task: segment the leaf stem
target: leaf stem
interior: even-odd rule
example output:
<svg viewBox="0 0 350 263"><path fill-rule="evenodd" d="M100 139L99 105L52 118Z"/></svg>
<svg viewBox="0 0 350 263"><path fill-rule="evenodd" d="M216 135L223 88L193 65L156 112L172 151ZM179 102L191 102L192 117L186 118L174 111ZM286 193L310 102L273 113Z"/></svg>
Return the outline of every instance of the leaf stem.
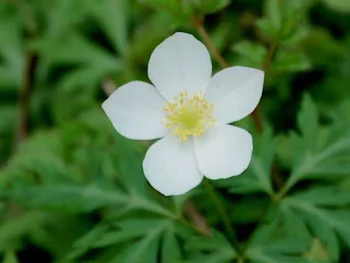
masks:
<svg viewBox="0 0 350 263"><path fill-rule="evenodd" d="M30 95L33 84L34 74L37 62L37 57L33 53L29 52L26 56L25 64L24 66L23 81L22 86L19 92L19 120L16 132L16 139L14 143L14 150L17 150L19 146L26 138L28 134L29 116L29 105Z"/></svg>
<svg viewBox="0 0 350 263"><path fill-rule="evenodd" d="M219 213L222 218L224 224L232 244L235 249L238 250L239 246L239 242L236 240L236 236L231 224L230 220L225 208L216 192L214 188L211 184L208 179L204 179L204 185L207 190L208 193L214 202Z"/></svg>

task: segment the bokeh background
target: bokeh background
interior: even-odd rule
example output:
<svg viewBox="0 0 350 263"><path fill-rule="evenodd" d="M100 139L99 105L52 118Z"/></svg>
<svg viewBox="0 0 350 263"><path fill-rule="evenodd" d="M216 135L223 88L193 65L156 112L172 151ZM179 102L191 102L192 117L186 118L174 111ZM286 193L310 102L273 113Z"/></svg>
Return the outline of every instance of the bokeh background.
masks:
<svg viewBox="0 0 350 263"><path fill-rule="evenodd" d="M0 0L0 261L6 263L157 263L195 262L206 263L259 263L350 262L350 4L350 0ZM101 109L101 102L117 87L131 80L147 80L147 65L150 54L159 43L176 31L190 32L207 45L211 53L215 72L226 66L242 65L263 69L266 73L263 99L254 114L237 124L250 131L254 138L254 156L248 169L243 175L225 180L206 182L185 195L167 198L153 190L145 180L141 165L144 154L151 142L130 141L118 135Z"/></svg>

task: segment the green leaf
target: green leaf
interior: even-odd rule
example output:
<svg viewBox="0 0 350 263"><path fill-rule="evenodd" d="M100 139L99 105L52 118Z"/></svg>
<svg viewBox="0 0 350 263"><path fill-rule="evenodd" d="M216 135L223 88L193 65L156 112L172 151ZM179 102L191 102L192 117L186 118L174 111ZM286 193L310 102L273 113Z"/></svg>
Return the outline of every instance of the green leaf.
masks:
<svg viewBox="0 0 350 263"><path fill-rule="evenodd" d="M4 194L13 200L29 207L39 207L49 209L63 209L78 212L82 212L91 211L103 207L113 205L121 205L131 209L143 209L171 217L175 217L174 214L155 202L140 196L129 196L114 187L108 186L98 186L97 183L92 185L80 185L72 183L69 185L53 185L25 187L26 188L19 187Z"/></svg>
<svg viewBox="0 0 350 263"><path fill-rule="evenodd" d="M74 185L73 183L69 185L46 185L21 188L13 190L8 194L10 198L24 205L32 207L40 207L48 209L66 209L72 211L90 211L104 206L121 203L126 203L128 198L117 189L113 188L111 189L98 187L97 185Z"/></svg>
<svg viewBox="0 0 350 263"><path fill-rule="evenodd" d="M229 262L233 260L236 256L236 251L232 247L227 239L218 231L214 231L213 237L194 237L190 239L186 245L186 248L192 255L191 259L187 262L192 263L207 262L214 263L225 262Z"/></svg>
<svg viewBox="0 0 350 263"><path fill-rule="evenodd" d="M117 257L117 259L112 259L111 262L119 263L133 263L152 262L156 262L158 257L158 248L160 239L159 234L160 233L153 233L155 234L151 234L140 241L130 246L121 257Z"/></svg>
<svg viewBox="0 0 350 263"><path fill-rule="evenodd" d="M29 235L33 232L36 232L44 222L46 222L48 218L47 214L32 211L32 212L25 213L20 216L9 218L3 221L0 230L0 251L9 250L14 250L21 247L23 241L23 237Z"/></svg>
<svg viewBox="0 0 350 263"><path fill-rule="evenodd" d="M294 200L306 201L312 204L312 205L321 206L343 206L349 204L350 204L350 192L342 190L340 187L332 186L327 186L325 187L320 187L306 191L294 194L293 197Z"/></svg>
<svg viewBox="0 0 350 263"><path fill-rule="evenodd" d="M305 255L305 257L313 262L317 260L320 260L320 263L325 262L331 262L331 259L327 250L324 246L318 239L314 239L312 247Z"/></svg>
<svg viewBox="0 0 350 263"><path fill-rule="evenodd" d="M308 5L304 3L300 3L299 1L290 1L286 2L283 0L266 0L265 3L264 13L264 17L258 20L257 23L258 28L263 32L271 43L277 43L283 45L288 45L295 44L301 41L307 34L305 22L306 11L308 7Z"/></svg>
<svg viewBox="0 0 350 263"><path fill-rule="evenodd" d="M231 0L191 0L191 1L196 8L200 10L203 14L212 14L222 10L223 9L228 6L231 2Z"/></svg>
<svg viewBox="0 0 350 263"><path fill-rule="evenodd" d="M288 143L291 150L291 156L288 158L291 160L292 172L286 184L284 191L288 190L297 182L302 179L311 178L333 179L336 174L340 176L348 174L350 170L349 159L349 150L350 142L349 138L350 130L346 122L334 119L334 124L330 127L322 129L319 123L317 110L315 105L308 96L304 96L301 110L298 116L298 122L299 128L302 132L301 136L293 132L290 134Z"/></svg>
<svg viewBox="0 0 350 263"><path fill-rule="evenodd" d="M3 263L19 263L19 262L17 258L15 253L13 252L7 252L5 255L5 257Z"/></svg>
<svg viewBox="0 0 350 263"><path fill-rule="evenodd" d="M117 256L113 258L110 262L118 262L124 263L131 262L135 263L148 262L155 262L158 254L158 248L161 236L172 224L169 220L162 220L144 219L142 220L138 219L132 220L128 220L115 224L115 226L121 229L107 234L108 235L102 238L98 245L106 245L129 241L138 237L142 237L138 241L134 242L124 250L119 252Z"/></svg>
<svg viewBox="0 0 350 263"><path fill-rule="evenodd" d="M267 196L259 198L253 197L255 195L245 196L244 200L236 200L234 206L231 207L229 211L229 215L233 223L238 224L246 224L253 223L257 222L266 211L266 207L268 207L270 202L270 196Z"/></svg>
<svg viewBox="0 0 350 263"><path fill-rule="evenodd" d="M310 233L306 225L306 224L300 214L286 206L285 206L283 202L280 206L281 216L284 227L284 231L287 236L300 238L307 241L312 242L312 238Z"/></svg>
<svg viewBox="0 0 350 263"><path fill-rule="evenodd" d="M142 4L148 5L161 10L169 12L173 14L180 14L182 11L182 6L180 1L174 0L165 1L161 0L138 0L138 2L140 2Z"/></svg>
<svg viewBox="0 0 350 263"><path fill-rule="evenodd" d="M315 235L323 242L333 260L337 261L339 257L339 242L335 234L338 233L350 248L350 241L349 237L350 231L350 225L347 223L350 219L350 212L345 210L331 210L318 207L318 205L330 206L337 205L342 205L345 203L350 203L349 194L345 192L339 193L333 189L330 191L331 188L325 188L322 190L313 190L291 196L283 201L286 205L301 212L304 219L310 226ZM341 199L345 194L347 202L343 200L337 200L336 196Z"/></svg>
<svg viewBox="0 0 350 263"><path fill-rule="evenodd" d="M95 245L97 247L102 247L122 242L124 242L140 237L144 236L151 231L156 231L159 225L164 225L164 220L138 219L128 219L128 220L116 223L114 226L121 230L114 231L105 233L98 241Z"/></svg>
<svg viewBox="0 0 350 263"><path fill-rule="evenodd" d="M309 60L305 54L299 51L291 51L278 49L275 59L273 61L272 65L272 69L278 72L292 72L305 71L310 69L311 68L311 64Z"/></svg>
<svg viewBox="0 0 350 263"><path fill-rule="evenodd" d="M162 251L161 255L162 259L161 262L164 263L175 263L183 261L181 254L181 248L179 243L176 237L173 229L168 229L164 234L164 238L162 246Z"/></svg>
<svg viewBox="0 0 350 263"><path fill-rule="evenodd" d="M7 131L13 130L15 125L16 109L17 108L13 105L1 105L0 108L0 119L2 120L2 124L0 127L0 135L4 135L5 134L9 132Z"/></svg>
<svg viewBox="0 0 350 263"><path fill-rule="evenodd" d="M335 10L340 12L349 13L350 11L350 2L346 0L322 0L327 6Z"/></svg>
<svg viewBox="0 0 350 263"><path fill-rule="evenodd" d="M260 137L255 140L255 151L252 163L251 164L251 169L254 174L260 185L266 193L272 194L273 192L272 184L271 179L271 171L275 155L275 149L276 145L275 141L273 137L273 132L270 126L265 125L264 130Z"/></svg>
<svg viewBox="0 0 350 263"><path fill-rule="evenodd" d="M45 2L39 4L40 7L45 7L44 12L47 17L49 26L47 34L49 37L54 36L61 36L66 34L73 28L83 21L86 21L88 17L92 12L95 6L95 0L78 0L74 1L66 0L62 0L49 5Z"/></svg>
<svg viewBox="0 0 350 263"><path fill-rule="evenodd" d="M247 250L246 256L254 262L269 263L288 262L286 263L308 262L307 260L302 258L301 255L308 250L311 246L310 240L309 240L294 236L295 237L280 237L276 236L277 220L275 220L257 230L256 229L257 233L255 233L253 238L252 243Z"/></svg>
<svg viewBox="0 0 350 263"><path fill-rule="evenodd" d="M298 125L299 128L303 136L304 143L307 143L304 145L309 151L314 152L316 149L317 140L318 134L318 127L319 129L318 120L319 120L318 111L310 96L306 95L305 95L303 99L300 112L297 117Z"/></svg>
<svg viewBox="0 0 350 263"><path fill-rule="evenodd" d="M99 240L104 233L105 233L108 228L107 224L101 224L97 225L74 243L73 246L72 250L68 256L68 258L73 259L81 256L85 253L90 249L94 247L96 243L96 240Z"/></svg>
<svg viewBox="0 0 350 263"><path fill-rule="evenodd" d="M130 1L126 0L102 0L99 4L95 10L95 14L97 18L97 20L101 25L109 38L112 42L115 49L119 51L122 56L126 56L128 49L128 29L129 19Z"/></svg>
<svg viewBox="0 0 350 263"><path fill-rule="evenodd" d="M204 263L202 262L209 263L228 263L232 262L232 256L224 254L220 253L214 253L207 255L197 255L193 256L188 260L184 262L186 263Z"/></svg>
<svg viewBox="0 0 350 263"><path fill-rule="evenodd" d="M42 57L50 63L68 65L72 64L87 65L93 68L101 68L98 70L104 69L108 73L113 70L117 70L121 68L121 62L108 52L100 47L97 46L90 42L79 34L73 32L67 36L61 37L47 37L39 40L33 41L31 45L34 50L40 53ZM62 42L66 43L63 45L60 43ZM51 51L55 49L55 53Z"/></svg>
<svg viewBox="0 0 350 263"><path fill-rule="evenodd" d="M265 9L266 15L271 23L271 26L276 29L279 29L282 25L282 2L279 0L267 0L266 2Z"/></svg>
<svg viewBox="0 0 350 263"><path fill-rule="evenodd" d="M23 78L22 73L23 68L25 59L24 58L23 45L20 33L18 29L18 22L14 19L9 20L5 21L2 20L0 26L0 86L0 91L6 88L18 88L22 82Z"/></svg>
<svg viewBox="0 0 350 263"><path fill-rule="evenodd" d="M239 55L240 55L240 57L237 64L258 68L262 68L264 59L267 53L266 49L263 45L244 40L236 44L232 47L233 51Z"/></svg>

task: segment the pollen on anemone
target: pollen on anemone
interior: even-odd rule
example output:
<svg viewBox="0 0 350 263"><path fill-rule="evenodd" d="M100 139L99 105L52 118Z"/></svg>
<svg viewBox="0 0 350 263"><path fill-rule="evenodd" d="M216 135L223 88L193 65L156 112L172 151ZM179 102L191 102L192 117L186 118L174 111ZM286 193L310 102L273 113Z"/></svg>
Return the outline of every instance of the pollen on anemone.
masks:
<svg viewBox="0 0 350 263"><path fill-rule="evenodd" d="M212 77L212 67L209 53L205 46L190 34L178 32L166 39L156 47L151 56L148 66L148 75L153 85L139 81L132 81L120 87L103 103L102 107L118 132L127 138L139 140L148 140L162 138L156 142L149 148L143 161L143 168L146 178L153 187L164 195L180 195L190 190L199 184L204 176L210 179L222 179L241 174L248 166L251 159L253 147L251 135L243 129L227 124L239 120L247 116L255 109L262 95L264 74L261 70L239 66L227 68L217 73Z"/></svg>

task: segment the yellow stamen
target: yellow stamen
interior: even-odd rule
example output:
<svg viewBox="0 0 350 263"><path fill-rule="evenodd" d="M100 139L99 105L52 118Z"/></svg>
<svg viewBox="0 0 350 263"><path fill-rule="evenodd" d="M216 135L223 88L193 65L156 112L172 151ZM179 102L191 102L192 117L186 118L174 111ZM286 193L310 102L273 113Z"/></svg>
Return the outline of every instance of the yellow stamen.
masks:
<svg viewBox="0 0 350 263"><path fill-rule="evenodd" d="M211 127L216 121L212 114L213 113L214 105L210 103L204 98L202 96L202 92L198 95L189 96L187 91L181 93L175 97L173 102L169 102L164 108L166 120L164 123L165 126L171 130L174 135L179 137L181 140L186 141L189 136L193 136L198 137L205 131Z"/></svg>

